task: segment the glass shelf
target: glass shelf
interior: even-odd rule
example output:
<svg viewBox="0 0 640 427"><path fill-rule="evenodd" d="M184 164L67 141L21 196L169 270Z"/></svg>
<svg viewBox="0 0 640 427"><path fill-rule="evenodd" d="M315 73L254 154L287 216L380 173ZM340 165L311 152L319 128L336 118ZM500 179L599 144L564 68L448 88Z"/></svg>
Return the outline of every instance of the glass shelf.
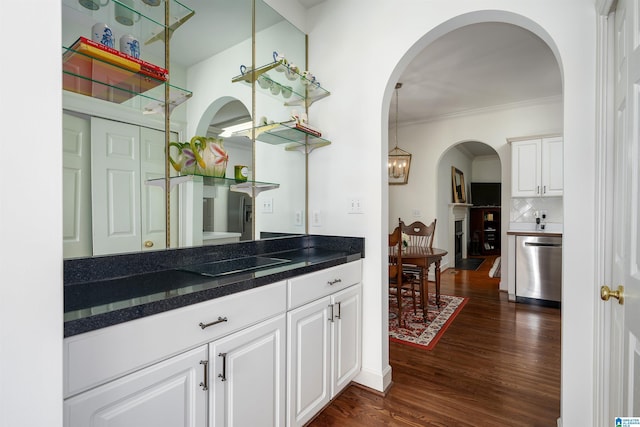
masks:
<svg viewBox="0 0 640 427"><path fill-rule="evenodd" d="M231 191L242 192L250 196L255 197L261 192L279 188L280 184L254 181L240 181L230 178L220 178L198 175L182 175L169 178L170 186L170 191L177 185L187 182L201 179L204 185L219 187L228 187ZM146 180L145 185L157 186L165 189L165 178Z"/></svg>
<svg viewBox="0 0 640 427"><path fill-rule="evenodd" d="M242 82L250 85L254 81L256 81L256 87L264 93L277 98L283 100L285 106L311 106L314 102L329 96L330 92L321 87L319 83L309 81L304 76L297 72L286 69L286 71L279 72L280 67L285 67L276 62L273 62L232 78L232 82ZM266 74L269 70L271 74Z"/></svg>
<svg viewBox="0 0 640 427"><path fill-rule="evenodd" d="M69 48L63 46L63 89L92 97L141 109L148 113L165 111L157 105L164 106L164 80L140 73ZM175 100L173 107L184 101L192 96L192 92L170 85L171 100Z"/></svg>
<svg viewBox="0 0 640 427"><path fill-rule="evenodd" d="M257 140L273 145L288 144L295 146L322 146L329 145L330 141L315 135L296 128L292 122L286 122L275 124L262 126L255 129Z"/></svg>
<svg viewBox="0 0 640 427"><path fill-rule="evenodd" d="M149 44L157 40L163 41L165 28L173 31L193 15L194 11L176 0L171 0L169 22L164 26L164 6L150 6L142 2L136 1L133 8L120 0L111 0L105 5L96 10L92 10L82 6L78 0L62 0L63 10L63 16L78 22L89 30L94 23L102 22L117 30L122 30L126 29L126 33L134 35L143 44ZM130 12L130 16L135 25L125 26L116 21L114 17L116 8ZM101 4L106 2L97 0ZM122 34L122 31L115 31Z"/></svg>

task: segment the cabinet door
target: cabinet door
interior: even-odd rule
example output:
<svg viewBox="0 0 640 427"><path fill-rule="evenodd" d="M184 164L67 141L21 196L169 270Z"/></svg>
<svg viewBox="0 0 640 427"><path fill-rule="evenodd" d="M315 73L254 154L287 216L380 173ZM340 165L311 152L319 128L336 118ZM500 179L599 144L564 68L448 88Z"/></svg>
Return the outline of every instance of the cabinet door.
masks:
<svg viewBox="0 0 640 427"><path fill-rule="evenodd" d="M210 426L228 427L273 426L285 427L285 338L286 318L284 314L263 322L211 343L210 348Z"/></svg>
<svg viewBox="0 0 640 427"><path fill-rule="evenodd" d="M201 361L207 360L207 346L202 346L195 349L131 374L109 383L65 400L64 405L64 427L121 427L142 426L165 427L206 427L206 417L207 394L199 384L204 381L204 369Z"/></svg>
<svg viewBox="0 0 640 427"><path fill-rule="evenodd" d="M540 147L541 141L538 139L534 140L518 141L512 143L512 197L536 197L540 195L540 164L541 160Z"/></svg>
<svg viewBox="0 0 640 427"><path fill-rule="evenodd" d="M93 255L99 255L141 251L140 216L140 160L139 127L133 125L101 119L93 117L91 121L92 163L91 167L93 235Z"/></svg>
<svg viewBox="0 0 640 427"><path fill-rule="evenodd" d="M360 372L361 362L361 342L362 318L361 285L358 284L335 294L332 298L334 309L332 362L332 398L345 387Z"/></svg>
<svg viewBox="0 0 640 427"><path fill-rule="evenodd" d="M563 196L563 140L561 136L556 138L547 138L542 140L542 196Z"/></svg>
<svg viewBox="0 0 640 427"><path fill-rule="evenodd" d="M330 342L330 315L331 297L325 297L291 311L287 315L287 358L288 364L287 375L287 401L288 427L301 426L308 421L330 401L330 368L331 347Z"/></svg>

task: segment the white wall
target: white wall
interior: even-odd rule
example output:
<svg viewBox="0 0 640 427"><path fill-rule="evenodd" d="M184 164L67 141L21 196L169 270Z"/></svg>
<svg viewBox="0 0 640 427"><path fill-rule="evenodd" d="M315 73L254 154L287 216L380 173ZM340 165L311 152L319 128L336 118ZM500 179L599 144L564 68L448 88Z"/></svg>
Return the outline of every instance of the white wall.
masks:
<svg viewBox="0 0 640 427"><path fill-rule="evenodd" d="M593 381L593 313L595 288L593 269L584 259L594 259L594 240L583 230L592 229L594 214L583 206L593 206L595 136L592 124L595 114L595 49L595 10L591 0L522 0L517 2L501 0L458 1L434 0L428 2L398 1L327 0L312 10L309 16L310 67L333 95L312 107L313 116L334 144L314 153L310 159L310 208L324 211L324 224L317 232L363 236L366 240L366 258L364 264L364 331L363 372L358 380L380 390L389 383L387 320L387 286L384 278L386 247L383 243L388 227L388 191L385 174L388 145L388 112L395 84L405 67L419 51L440 35L460 26L483 21L507 22L529 29L547 42L559 61L563 76L564 104L555 130L562 130L565 138L564 263L562 410L564 425L593 425L591 413L583 408L592 407ZM443 146L468 139L479 140L495 147L502 160L502 177L510 167L504 137L541 132L540 126L522 118L505 122L502 135L489 134L479 137L476 130L484 128L481 122L468 117L466 126L434 127L431 134L448 138L433 138L424 150L435 154L427 159L424 168L434 170ZM346 199L353 194L362 194L365 210L363 215L346 215ZM434 216L435 194L427 194L424 216ZM326 175L327 164L336 172Z"/></svg>
<svg viewBox="0 0 640 427"><path fill-rule="evenodd" d="M315 124L322 127L333 144L311 154L310 205L325 213L323 226L314 231L367 237L364 270L364 338L362 383L381 389L390 381L387 327L387 286L383 283L386 246L388 190L385 179L389 107L396 80L412 57L432 40L455 27L486 20L509 22L530 29L551 45L560 62L564 80L564 158L565 166L563 300L562 415L565 426L593 426L592 414L594 339L593 311L596 285L592 265L583 261L596 259L592 232L595 214L584 206L594 206L594 130L592 125L595 115L595 48L595 12L592 0L541 0L412 1L329 0L309 12L311 68L333 95L312 107ZM45 135L48 144L35 144L28 154L31 173L25 174L23 161L7 161L0 170L0 232L4 245L0 262L2 297L0 301L0 426L61 426L62 420L62 231L60 39L60 4L46 0L26 2L2 2L2 17L29 17L25 19L4 19L0 29L0 39L11 40L20 33L21 44L6 43L4 58L20 58L22 67L0 67L0 80L6 83L2 99L2 118L6 141L22 141L33 126L34 113L38 119L38 136ZM362 215L346 215L347 195L362 195L366 212ZM24 45L39 45L38 55L24 55ZM350 70L366 70L355 78ZM45 186L37 199L33 192ZM23 31L35 27L42 31ZM41 73L43 63L48 72Z"/></svg>
<svg viewBox="0 0 640 427"><path fill-rule="evenodd" d="M35 0L28 2L1 1L0 39L8 41L20 39L20 43L5 43L0 74L3 90L0 100L0 121L3 131L3 148L31 146L29 150L13 155L0 169L0 233L2 245L0 252L0 427L62 426L62 339L63 335L62 276L62 176L61 34L60 3L47 0ZM24 46L38 46L36 54L27 54Z"/></svg>
<svg viewBox="0 0 640 427"><path fill-rule="evenodd" d="M471 180L468 182L502 182L500 159L497 154L495 155L486 155L474 157L472 161L472 169Z"/></svg>

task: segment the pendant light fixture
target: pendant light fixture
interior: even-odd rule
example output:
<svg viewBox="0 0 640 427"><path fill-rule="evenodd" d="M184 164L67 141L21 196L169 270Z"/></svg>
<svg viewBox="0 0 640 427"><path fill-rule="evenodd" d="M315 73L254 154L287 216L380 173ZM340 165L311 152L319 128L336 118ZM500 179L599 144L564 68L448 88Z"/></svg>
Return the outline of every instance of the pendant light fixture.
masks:
<svg viewBox="0 0 640 427"><path fill-rule="evenodd" d="M395 130L395 148L389 151L388 160L388 180L390 185L399 185L408 183L408 178L411 162L411 154L408 152L399 148L398 145L398 107L399 103L398 98L398 90L402 87L402 83L397 83L395 87L396 101Z"/></svg>

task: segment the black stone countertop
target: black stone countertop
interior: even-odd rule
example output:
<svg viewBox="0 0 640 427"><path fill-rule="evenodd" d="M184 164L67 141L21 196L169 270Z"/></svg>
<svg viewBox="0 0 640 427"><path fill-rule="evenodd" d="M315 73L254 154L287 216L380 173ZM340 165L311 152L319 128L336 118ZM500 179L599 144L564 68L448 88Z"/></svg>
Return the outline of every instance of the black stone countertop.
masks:
<svg viewBox="0 0 640 427"><path fill-rule="evenodd" d="M64 260L64 336L67 337L243 291L356 260L364 257L364 238L307 235L215 246L210 246L121 255ZM253 265L255 260L266 262L267 266ZM207 275L197 273L208 271Z"/></svg>

